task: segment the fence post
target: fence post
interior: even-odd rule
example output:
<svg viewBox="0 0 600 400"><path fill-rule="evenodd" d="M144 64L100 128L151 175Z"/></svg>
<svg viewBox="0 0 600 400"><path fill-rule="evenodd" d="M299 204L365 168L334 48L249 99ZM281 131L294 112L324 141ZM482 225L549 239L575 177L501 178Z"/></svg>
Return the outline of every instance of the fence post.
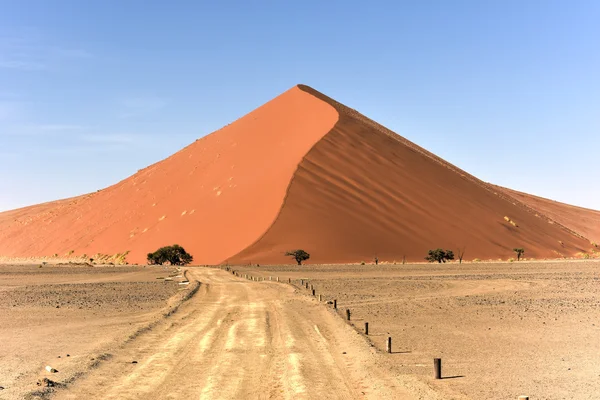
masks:
<svg viewBox="0 0 600 400"><path fill-rule="evenodd" d="M351 313L349 309L346 309L346 314L348 322L351 318Z"/></svg>
<svg viewBox="0 0 600 400"><path fill-rule="evenodd" d="M337 309L337 301L335 298L333 301L333 308L336 309Z"/></svg>
<svg viewBox="0 0 600 400"><path fill-rule="evenodd" d="M386 349L387 353L392 353L392 338L390 337L388 337L386 345Z"/></svg>
<svg viewBox="0 0 600 400"><path fill-rule="evenodd" d="M368 322L365 322L365 335L368 335L369 333L369 326Z"/></svg>
<svg viewBox="0 0 600 400"><path fill-rule="evenodd" d="M434 358L434 369L435 379L441 379L442 375L441 374L441 366L442 366L441 362L441 358Z"/></svg>

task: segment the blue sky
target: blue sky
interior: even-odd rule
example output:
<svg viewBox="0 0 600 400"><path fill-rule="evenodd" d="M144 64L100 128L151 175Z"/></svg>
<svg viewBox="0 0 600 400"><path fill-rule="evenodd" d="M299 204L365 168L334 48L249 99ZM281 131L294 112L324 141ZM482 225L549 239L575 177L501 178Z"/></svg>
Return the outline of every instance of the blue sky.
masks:
<svg viewBox="0 0 600 400"><path fill-rule="evenodd" d="M114 183L236 119L298 83L305 83L340 101L486 181L573 204L600 209L600 186L598 182L600 133L600 1L395 1L391 2L317 1L56 1L0 0L0 210L91 192Z"/></svg>

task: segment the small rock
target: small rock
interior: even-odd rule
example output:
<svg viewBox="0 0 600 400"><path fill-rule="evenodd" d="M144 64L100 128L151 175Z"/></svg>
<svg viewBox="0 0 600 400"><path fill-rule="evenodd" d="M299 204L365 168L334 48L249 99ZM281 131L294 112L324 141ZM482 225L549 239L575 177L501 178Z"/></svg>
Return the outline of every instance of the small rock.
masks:
<svg viewBox="0 0 600 400"><path fill-rule="evenodd" d="M131 364L135 364L139 363L135 360L131 362L133 363Z"/></svg>
<svg viewBox="0 0 600 400"><path fill-rule="evenodd" d="M42 380L38 380L37 385L40 386L49 387L53 387L55 386L55 382L47 378L43 378Z"/></svg>
<svg viewBox="0 0 600 400"><path fill-rule="evenodd" d="M59 371L57 370L56 369L51 367L52 366L47 366L45 367L46 371L47 371L51 373L56 373Z"/></svg>
<svg viewBox="0 0 600 400"><path fill-rule="evenodd" d="M345 352L341 353L344 354L348 354Z"/></svg>
<svg viewBox="0 0 600 400"><path fill-rule="evenodd" d="M70 354L66 354L66 357L70 357Z"/></svg>
<svg viewBox="0 0 600 400"><path fill-rule="evenodd" d="M4 390L5 388L1 386L0 385L0 390Z"/></svg>
<svg viewBox="0 0 600 400"><path fill-rule="evenodd" d="M57 358L61 358L60 354Z"/></svg>

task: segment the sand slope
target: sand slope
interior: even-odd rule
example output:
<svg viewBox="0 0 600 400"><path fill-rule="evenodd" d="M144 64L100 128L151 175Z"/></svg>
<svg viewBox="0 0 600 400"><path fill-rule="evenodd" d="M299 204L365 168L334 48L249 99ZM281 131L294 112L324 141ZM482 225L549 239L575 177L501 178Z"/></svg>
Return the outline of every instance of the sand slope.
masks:
<svg viewBox="0 0 600 400"><path fill-rule="evenodd" d="M144 262L146 253L164 245L178 243L193 254L197 263L285 263L284 250L303 248L312 254L311 262L356 262L377 256L382 260L422 260L428 249L468 247L467 258L510 258L514 247L525 247L528 257L569 256L589 248L589 241L575 233L568 222L550 223L541 210L534 210L516 198L492 187L368 119L306 86L297 86L230 125L196 142L170 157L141 171L116 185L96 193L0 214L0 256L46 256L74 251L74 255L112 254L130 251L126 259L131 262ZM580 218L576 211L565 220Z"/></svg>
<svg viewBox="0 0 600 400"><path fill-rule="evenodd" d="M74 255L112 254L131 251L126 260L139 263L145 262L146 254L161 246L178 243L195 256L197 262L212 264L217 263L248 246L267 229L278 213L289 182L301 159L311 147L331 129L337 120L337 112L330 106L295 87L280 96L220 130L195 142L172 156L143 170L115 185L99 192L68 200L0 213L0 256L20 256L65 255L74 249Z"/></svg>
<svg viewBox="0 0 600 400"><path fill-rule="evenodd" d="M589 243L529 211L515 200L500 197L486 184L340 104L308 88L303 88L336 107L340 115L338 123L305 157L293 179L284 205L276 222L259 241L231 259L232 263L266 260L270 262L283 262L281 255L286 249L297 247L309 249L317 263L369 261L376 255L382 260L422 260L428 249L440 247L455 250L466 245L468 258L510 258L514 247L524 247L528 257L554 257L573 254L589 247ZM505 216L516 223L516 227L505 220Z"/></svg>
<svg viewBox="0 0 600 400"><path fill-rule="evenodd" d="M525 204L533 209L537 210L549 218L600 245L600 211L593 210L566 204L540 197L516 191L498 186L494 187L501 190Z"/></svg>

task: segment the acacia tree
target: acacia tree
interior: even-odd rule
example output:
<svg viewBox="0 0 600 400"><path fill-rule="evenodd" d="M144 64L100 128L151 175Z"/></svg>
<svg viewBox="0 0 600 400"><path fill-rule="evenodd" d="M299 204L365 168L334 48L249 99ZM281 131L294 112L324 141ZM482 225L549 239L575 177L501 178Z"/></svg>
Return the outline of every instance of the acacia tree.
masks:
<svg viewBox="0 0 600 400"><path fill-rule="evenodd" d="M148 253L147 258L148 264L155 265L162 265L168 262L171 265L187 265L193 261L193 256L186 252L184 248L176 244L175 245L162 247L157 250L153 253Z"/></svg>
<svg viewBox="0 0 600 400"><path fill-rule="evenodd" d="M517 261L520 261L520 259L525 252L526 251L522 248L514 248L513 250L517 255Z"/></svg>
<svg viewBox="0 0 600 400"><path fill-rule="evenodd" d="M302 265L302 261L308 260L310 258L310 254L305 251L301 249L297 249L299 250L292 250L285 253L285 256L290 256L294 258L298 264L298 265Z"/></svg>
<svg viewBox="0 0 600 400"><path fill-rule="evenodd" d="M439 248L434 250L429 250L428 255L425 259L430 262L436 262L440 263L455 259L454 258L454 254L453 251L449 250L444 251L443 249Z"/></svg>

